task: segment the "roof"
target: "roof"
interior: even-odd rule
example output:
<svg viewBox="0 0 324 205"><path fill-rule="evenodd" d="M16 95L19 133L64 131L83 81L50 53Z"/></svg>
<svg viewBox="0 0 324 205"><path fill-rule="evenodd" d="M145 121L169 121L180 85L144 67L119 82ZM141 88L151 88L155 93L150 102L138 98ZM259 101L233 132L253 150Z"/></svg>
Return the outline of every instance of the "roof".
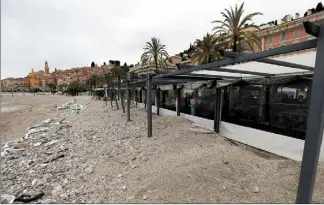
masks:
<svg viewBox="0 0 324 205"><path fill-rule="evenodd" d="M223 68L239 70L245 71L258 72L267 73L277 75L294 75L307 74L311 74L314 72L300 69L293 68L275 65L264 63L253 61L222 67ZM299 53L293 53L290 55L285 55L268 58L271 59L278 60L297 64L314 67L315 65L316 50L310 50L310 51ZM208 70L202 70L193 72L191 72L196 74L213 75L217 75L233 77L247 78L256 77L261 77L255 75L236 73L224 72Z"/></svg>

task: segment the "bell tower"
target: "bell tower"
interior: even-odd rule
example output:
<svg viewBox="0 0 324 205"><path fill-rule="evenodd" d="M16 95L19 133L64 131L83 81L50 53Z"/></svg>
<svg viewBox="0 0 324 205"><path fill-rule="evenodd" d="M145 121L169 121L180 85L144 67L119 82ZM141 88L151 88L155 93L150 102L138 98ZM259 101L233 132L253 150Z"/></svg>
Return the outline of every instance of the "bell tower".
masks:
<svg viewBox="0 0 324 205"><path fill-rule="evenodd" d="M45 74L49 74L49 70L48 63L49 62L45 61L45 65L44 70Z"/></svg>

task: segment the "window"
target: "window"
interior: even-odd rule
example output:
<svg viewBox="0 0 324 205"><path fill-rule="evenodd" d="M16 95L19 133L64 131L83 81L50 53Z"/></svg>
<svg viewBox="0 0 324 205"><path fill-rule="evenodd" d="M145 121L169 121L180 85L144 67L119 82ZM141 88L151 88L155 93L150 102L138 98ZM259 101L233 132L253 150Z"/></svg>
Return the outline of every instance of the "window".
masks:
<svg viewBox="0 0 324 205"><path fill-rule="evenodd" d="M270 35L268 39L268 43L271 44L272 42L272 35Z"/></svg>
<svg viewBox="0 0 324 205"><path fill-rule="evenodd" d="M281 40L287 40L287 36L288 38L287 33L285 30L281 35Z"/></svg>
<svg viewBox="0 0 324 205"><path fill-rule="evenodd" d="M296 28L294 32L294 37L299 37L300 32L300 28Z"/></svg>

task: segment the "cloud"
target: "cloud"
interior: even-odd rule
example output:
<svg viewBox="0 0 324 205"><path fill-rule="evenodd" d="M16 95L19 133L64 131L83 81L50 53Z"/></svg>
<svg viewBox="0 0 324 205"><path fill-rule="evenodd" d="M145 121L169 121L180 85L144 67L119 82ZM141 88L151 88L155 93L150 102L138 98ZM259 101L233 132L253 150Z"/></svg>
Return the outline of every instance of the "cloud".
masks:
<svg viewBox="0 0 324 205"><path fill-rule="evenodd" d="M222 19L220 12L241 0L220 1L204 0L166 0L162 1L150 0L30 0L2 0L1 5L1 78L26 76L32 67L37 70L43 68L46 59L49 63L51 70L55 68L68 68L83 65L89 65L93 60L99 65L110 60L119 60L129 64L138 62L145 43L152 37L159 37L171 55L178 53L188 48L190 43L201 37L212 29L211 20ZM258 11L265 13L254 20L257 24L281 18L288 13L300 12L302 14L309 8L316 6L318 0L310 0L297 5L294 0L246 0L245 5L247 13ZM289 12L286 6L279 5L289 5Z"/></svg>

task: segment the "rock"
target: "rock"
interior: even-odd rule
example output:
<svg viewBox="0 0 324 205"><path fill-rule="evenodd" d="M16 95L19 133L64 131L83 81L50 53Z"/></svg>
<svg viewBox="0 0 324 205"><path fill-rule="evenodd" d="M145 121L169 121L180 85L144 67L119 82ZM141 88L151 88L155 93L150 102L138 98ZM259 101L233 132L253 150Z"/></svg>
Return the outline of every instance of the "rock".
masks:
<svg viewBox="0 0 324 205"><path fill-rule="evenodd" d="M227 188L224 186L222 186L222 189L225 190Z"/></svg>
<svg viewBox="0 0 324 205"><path fill-rule="evenodd" d="M142 158L144 162L148 161L148 158L144 156L142 157L144 158Z"/></svg>
<svg viewBox="0 0 324 205"><path fill-rule="evenodd" d="M137 159L136 156L132 158L132 162L133 161Z"/></svg>
<svg viewBox="0 0 324 205"><path fill-rule="evenodd" d="M123 175L122 174L118 174L117 177L117 178L121 178Z"/></svg>
<svg viewBox="0 0 324 205"><path fill-rule="evenodd" d="M1 193L0 203L3 204L12 204L14 202L15 198L16 197L12 195L2 194Z"/></svg>
<svg viewBox="0 0 324 205"><path fill-rule="evenodd" d="M127 186L123 186L122 189L123 190L125 191L127 188Z"/></svg>
<svg viewBox="0 0 324 205"><path fill-rule="evenodd" d="M260 188L258 186L254 186L253 189L253 193L259 193L260 192Z"/></svg>
<svg viewBox="0 0 324 205"><path fill-rule="evenodd" d="M37 179L33 179L32 184L32 186L34 186L39 184L39 180Z"/></svg>
<svg viewBox="0 0 324 205"><path fill-rule="evenodd" d="M138 167L138 165L132 165L130 169L134 169Z"/></svg>
<svg viewBox="0 0 324 205"><path fill-rule="evenodd" d="M227 165L228 163L229 165L229 161L227 160L223 160L223 163Z"/></svg>
<svg viewBox="0 0 324 205"><path fill-rule="evenodd" d="M147 195L143 195L143 200L147 200L148 198L148 196Z"/></svg>
<svg viewBox="0 0 324 205"><path fill-rule="evenodd" d="M86 173L90 174L93 173L93 169L91 165L85 169Z"/></svg>
<svg viewBox="0 0 324 205"><path fill-rule="evenodd" d="M33 145L34 146L37 147L35 146L40 146L42 143L43 142L38 142Z"/></svg>
<svg viewBox="0 0 324 205"><path fill-rule="evenodd" d="M57 185L59 186L55 186L52 191L52 195L55 196L56 196L60 195L63 191L63 189L61 185Z"/></svg>

